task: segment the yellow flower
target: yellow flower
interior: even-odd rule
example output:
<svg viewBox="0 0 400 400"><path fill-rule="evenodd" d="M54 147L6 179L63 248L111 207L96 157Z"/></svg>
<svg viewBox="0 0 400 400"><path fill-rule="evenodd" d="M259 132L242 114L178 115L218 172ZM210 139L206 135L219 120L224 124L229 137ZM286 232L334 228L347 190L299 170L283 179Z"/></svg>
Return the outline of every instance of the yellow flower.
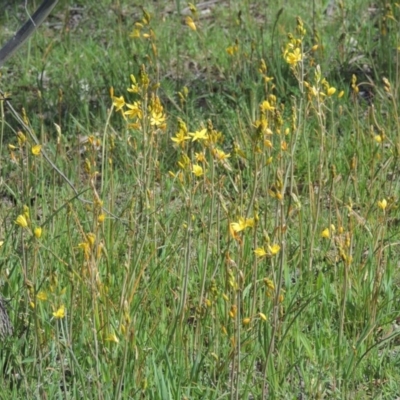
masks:
<svg viewBox="0 0 400 400"><path fill-rule="evenodd" d="M302 60L302 56L300 48L297 48L292 51L294 52L287 52L285 58L287 63L291 65L295 65L296 64Z"/></svg>
<svg viewBox="0 0 400 400"><path fill-rule="evenodd" d="M192 169L192 173L198 177L202 176L203 174L203 169L200 165L196 164L194 164Z"/></svg>
<svg viewBox="0 0 400 400"><path fill-rule="evenodd" d="M195 133L189 133L189 134L192 138L192 142L196 141L197 140L208 140L207 129L202 129L202 130L194 132Z"/></svg>
<svg viewBox="0 0 400 400"><path fill-rule="evenodd" d="M380 133L379 135L375 135L374 138L377 143L382 143L383 139L383 137Z"/></svg>
<svg viewBox="0 0 400 400"><path fill-rule="evenodd" d="M257 256L262 257L267 255L267 253L264 248L258 248L254 250L254 252Z"/></svg>
<svg viewBox="0 0 400 400"><path fill-rule="evenodd" d="M266 100L262 102L260 106L262 112L269 111L274 111L275 109L276 108L272 106L269 102L269 101Z"/></svg>
<svg viewBox="0 0 400 400"><path fill-rule="evenodd" d="M330 232L329 228L327 228L323 230L321 234L321 237L324 238L329 239L330 237Z"/></svg>
<svg viewBox="0 0 400 400"><path fill-rule="evenodd" d="M42 228L40 227L38 227L34 229L34 234L37 239L39 239L41 237L42 233Z"/></svg>
<svg viewBox="0 0 400 400"><path fill-rule="evenodd" d="M260 312L258 314L261 319L265 321L267 321L267 318L265 314Z"/></svg>
<svg viewBox="0 0 400 400"><path fill-rule="evenodd" d="M47 294L43 291L41 291L37 293L37 296L36 296L38 300L42 301L46 301L47 299Z"/></svg>
<svg viewBox="0 0 400 400"><path fill-rule="evenodd" d="M33 146L31 150L31 151L34 156L38 156L40 154L42 146L38 144L38 145Z"/></svg>
<svg viewBox="0 0 400 400"><path fill-rule="evenodd" d="M230 154L227 154L223 151L218 149L214 149L213 152L213 153L217 159L217 160L222 161L223 161L230 157Z"/></svg>
<svg viewBox="0 0 400 400"><path fill-rule="evenodd" d="M138 29L134 29L129 36L131 38L140 38L140 30Z"/></svg>
<svg viewBox="0 0 400 400"><path fill-rule="evenodd" d="M190 29L194 31L196 31L196 29L197 29L195 24L193 20L190 16L187 16L185 20L186 25L189 26Z"/></svg>
<svg viewBox="0 0 400 400"><path fill-rule="evenodd" d="M28 218L29 220L30 212L29 207L25 205L23 207L23 212L24 210L23 214L27 220Z"/></svg>
<svg viewBox="0 0 400 400"><path fill-rule="evenodd" d="M264 278L263 280L268 289L273 291L274 289L275 291L275 286L273 282L273 281L268 278Z"/></svg>
<svg viewBox="0 0 400 400"><path fill-rule="evenodd" d="M131 87L127 89L128 92L137 93L139 92L139 87L137 85L135 76L131 74L130 76L132 83Z"/></svg>
<svg viewBox="0 0 400 400"><path fill-rule="evenodd" d="M57 311L53 312L53 316L57 319L61 319L65 317L65 306L63 305L61 305L58 309Z"/></svg>
<svg viewBox="0 0 400 400"><path fill-rule="evenodd" d="M380 200L382 201L378 201L378 207L384 211L385 211L385 210L387 206L387 200L385 199Z"/></svg>
<svg viewBox="0 0 400 400"><path fill-rule="evenodd" d="M242 321L243 326L249 325L251 321L251 318L247 317L246 319L245 317Z"/></svg>
<svg viewBox="0 0 400 400"><path fill-rule="evenodd" d="M187 136L183 130L180 130L177 134L176 132L176 136L171 138L171 140L179 145L183 143L187 140L190 139L190 136Z"/></svg>
<svg viewBox="0 0 400 400"><path fill-rule="evenodd" d="M238 45L233 45L235 46L230 46L226 48L226 53L227 51L228 55L233 56L238 50Z"/></svg>
<svg viewBox="0 0 400 400"><path fill-rule="evenodd" d="M271 141L266 139L264 142L264 146L268 148L272 148L273 146L273 145Z"/></svg>
<svg viewBox="0 0 400 400"><path fill-rule="evenodd" d="M112 97L114 108L115 106L116 111L120 111L125 105L125 101L123 96L117 97L113 96L115 97Z"/></svg>
<svg viewBox="0 0 400 400"><path fill-rule="evenodd" d="M182 169L185 170L190 165L190 161L189 157L185 154L183 154L178 162L178 166Z"/></svg>
<svg viewBox="0 0 400 400"><path fill-rule="evenodd" d="M254 225L254 218L247 219L240 217L238 222L234 222L230 224L231 229L235 232L239 232L249 227L253 227Z"/></svg>
<svg viewBox="0 0 400 400"><path fill-rule="evenodd" d="M26 141L27 140L25 135L20 131L17 132L18 143L21 147Z"/></svg>
<svg viewBox="0 0 400 400"><path fill-rule="evenodd" d="M95 242L96 238L96 235L92 233L88 233L87 236L87 240L91 247L92 246L93 246Z"/></svg>
<svg viewBox="0 0 400 400"><path fill-rule="evenodd" d="M205 163L206 161L205 155L202 151L201 153L195 153L195 157L197 162Z"/></svg>
<svg viewBox="0 0 400 400"><path fill-rule="evenodd" d="M268 245L268 251L271 256L273 256L279 253L280 250L280 246L278 244L274 244L271 246Z"/></svg>
<svg viewBox="0 0 400 400"><path fill-rule="evenodd" d="M119 339L117 337L115 333L112 333L107 336L105 340L108 341L114 342L115 343L119 343Z"/></svg>
<svg viewBox="0 0 400 400"><path fill-rule="evenodd" d="M78 248L81 248L83 251L86 258L88 258L90 253L90 248L89 243L85 242L82 242L78 244Z"/></svg>
<svg viewBox="0 0 400 400"><path fill-rule="evenodd" d="M15 223L21 227L24 228L26 228L28 225L27 219L23 215L19 215L16 220Z"/></svg>
<svg viewBox="0 0 400 400"><path fill-rule="evenodd" d="M151 117L150 120L150 124L153 126L157 126L162 125L165 121L165 117L163 113L162 112L158 113L153 112Z"/></svg>
<svg viewBox="0 0 400 400"><path fill-rule="evenodd" d="M327 94L328 96L332 96L336 91L336 88L332 87L329 87L328 91L327 89Z"/></svg>
<svg viewBox="0 0 400 400"><path fill-rule="evenodd" d="M105 222L104 221L106 216L104 215L106 214L101 214L97 217L99 218L97 219L99 223Z"/></svg>
<svg viewBox="0 0 400 400"><path fill-rule="evenodd" d="M138 102L134 102L133 104L126 103L126 105L129 110L124 112L123 114L128 117L132 119L136 117L140 118L138 119L142 118L142 111Z"/></svg>

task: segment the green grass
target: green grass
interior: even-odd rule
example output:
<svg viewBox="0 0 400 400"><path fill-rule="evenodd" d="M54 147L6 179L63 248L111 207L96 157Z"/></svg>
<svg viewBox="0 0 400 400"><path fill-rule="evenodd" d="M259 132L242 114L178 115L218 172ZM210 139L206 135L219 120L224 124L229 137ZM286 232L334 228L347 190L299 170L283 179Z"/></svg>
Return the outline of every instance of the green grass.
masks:
<svg viewBox="0 0 400 400"><path fill-rule="evenodd" d="M11 93L15 115L5 103L1 102L0 259L1 294L6 298L15 333L0 346L1 398L194 399L307 398L326 399L393 399L400 392L398 309L399 285L399 156L400 152L398 7L393 0L368 8L364 1L349 1L330 16L323 14L328 2L316 2L300 9L282 2L270 7L261 2L218 1L209 13L177 15L188 6L180 2L156 2L144 12L126 1L80 2L84 10L73 8L68 1L61 2L47 22L2 71L1 90ZM2 26L16 29L26 10L12 5L0 18ZM120 96L135 109L137 117L124 119L116 107ZM289 65L284 49L291 53L298 47L303 58ZM128 94L131 73L136 77L137 92ZM140 38L128 37L141 21ZM193 18L197 31L188 27L186 16ZM42 144L39 156L32 153L36 143ZM27 227L14 223L24 215ZM192 140L194 131L208 139ZM1 29L2 43L11 34ZM181 144L170 139L183 137Z"/></svg>

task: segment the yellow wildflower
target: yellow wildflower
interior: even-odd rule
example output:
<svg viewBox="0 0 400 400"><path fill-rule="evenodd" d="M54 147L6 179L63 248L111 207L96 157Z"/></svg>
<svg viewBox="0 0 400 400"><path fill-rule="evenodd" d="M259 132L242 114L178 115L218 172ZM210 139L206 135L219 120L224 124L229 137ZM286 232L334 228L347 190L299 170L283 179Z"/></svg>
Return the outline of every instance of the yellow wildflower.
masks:
<svg viewBox="0 0 400 400"><path fill-rule="evenodd" d="M190 165L190 161L189 157L185 154L183 154L178 162L178 166L182 169L184 170L185 169Z"/></svg>
<svg viewBox="0 0 400 400"><path fill-rule="evenodd" d="M201 163L205 163L206 161L206 160L204 152L200 152L202 153L195 153L195 157L197 162Z"/></svg>
<svg viewBox="0 0 400 400"><path fill-rule="evenodd" d="M265 321L267 321L267 318L265 314L260 312L258 314L261 319Z"/></svg>
<svg viewBox="0 0 400 400"><path fill-rule="evenodd" d="M381 134L377 135L376 136L375 134L374 139L377 143L382 143L383 141L383 135Z"/></svg>
<svg viewBox="0 0 400 400"><path fill-rule="evenodd" d="M53 316L57 319L61 319L65 317L65 307L66 306L62 305L54 312L53 311Z"/></svg>
<svg viewBox="0 0 400 400"><path fill-rule="evenodd" d="M226 51L228 55L232 56L236 53L237 53L239 48L238 45L233 45L235 46L230 46L226 48Z"/></svg>
<svg viewBox="0 0 400 400"><path fill-rule="evenodd" d="M46 301L47 299L47 294L43 291L39 291L41 292L38 292L36 296L38 300L42 301Z"/></svg>
<svg viewBox="0 0 400 400"><path fill-rule="evenodd" d="M385 199L380 200L382 201L378 201L378 207L384 211L385 211L385 210L387 206L387 200Z"/></svg>
<svg viewBox="0 0 400 400"><path fill-rule="evenodd" d="M268 289L272 291L275 290L275 286L273 282L273 281L268 278L264 278L263 280Z"/></svg>
<svg viewBox="0 0 400 400"><path fill-rule="evenodd" d="M31 148L32 155L37 156L40 154L42 146L39 144L36 145Z"/></svg>
<svg viewBox="0 0 400 400"><path fill-rule="evenodd" d="M132 38L140 38L140 30L138 29L132 29L134 30L130 33L129 37Z"/></svg>
<svg viewBox="0 0 400 400"><path fill-rule="evenodd" d="M15 223L21 227L24 228L26 228L28 225L27 219L23 215L19 215L16 220Z"/></svg>
<svg viewBox="0 0 400 400"><path fill-rule="evenodd" d="M256 249L255 248L254 252L258 257L262 257L267 255L267 253L264 248L261 247Z"/></svg>
<svg viewBox="0 0 400 400"><path fill-rule="evenodd" d="M321 234L321 237L324 238L329 239L330 237L330 232L329 228L327 228L323 230Z"/></svg>
<svg viewBox="0 0 400 400"><path fill-rule="evenodd" d="M254 218L247 219L240 217L238 222L232 222L230 225L231 229L235 232L239 232L249 227L253 227L254 225Z"/></svg>
<svg viewBox="0 0 400 400"><path fill-rule="evenodd" d="M123 114L128 117L132 119L136 117L140 118L138 119L142 118L142 110L140 109L140 105L138 102L134 102L133 104L126 103L126 105L129 110L125 111Z"/></svg>
<svg viewBox="0 0 400 400"><path fill-rule="evenodd" d="M186 25L189 26L190 29L194 31L198 30L197 29L195 24L193 20L190 16L187 16L185 20Z"/></svg>
<svg viewBox="0 0 400 400"><path fill-rule="evenodd" d="M171 138L171 140L179 145L183 143L187 140L190 139L190 136L187 136L183 130L180 130L180 131L176 133L176 136Z"/></svg>
<svg viewBox="0 0 400 400"><path fill-rule="evenodd" d="M230 154L227 154L223 151L218 149L214 149L213 153L215 156L219 161L223 161L230 157Z"/></svg>
<svg viewBox="0 0 400 400"><path fill-rule="evenodd" d="M107 336L105 340L108 341L116 343L119 343L119 340L115 333L112 333Z"/></svg>
<svg viewBox="0 0 400 400"><path fill-rule="evenodd" d="M276 108L272 106L269 102L269 101L266 100L261 103L260 108L262 112L269 111L274 111L275 109Z"/></svg>
<svg viewBox="0 0 400 400"><path fill-rule="evenodd" d="M198 177L202 176L203 174L203 169L200 165L196 164L194 164L192 169L192 173Z"/></svg>
<svg viewBox="0 0 400 400"><path fill-rule="evenodd" d="M245 317L242 321L243 326L249 325L251 321L251 318L247 317L246 319Z"/></svg>
<svg viewBox="0 0 400 400"><path fill-rule="evenodd" d="M34 234L37 239L39 239L42 235L42 228L40 227L36 227L34 230Z"/></svg>
<svg viewBox="0 0 400 400"><path fill-rule="evenodd" d="M131 87L127 89L127 91L133 93L137 93L139 92L139 88L137 84L135 76L131 74L130 76L132 83Z"/></svg>
<svg viewBox="0 0 400 400"><path fill-rule="evenodd" d="M332 96L336 91L336 88L332 87L329 87L328 91L327 89L327 94L328 96Z"/></svg>
<svg viewBox="0 0 400 400"><path fill-rule="evenodd" d="M18 131L17 134L18 144L21 146L27 141L26 136L20 131Z"/></svg>
<svg viewBox="0 0 400 400"><path fill-rule="evenodd" d="M96 238L96 235L92 233L88 233L87 236L87 240L91 247L92 246L93 246L95 242Z"/></svg>
<svg viewBox="0 0 400 400"><path fill-rule="evenodd" d="M162 125L165 121L165 117L163 113L161 112L157 113L153 112L151 117L150 120L150 124L153 126L157 126Z"/></svg>
<svg viewBox="0 0 400 400"><path fill-rule="evenodd" d="M207 129L202 129L202 130L194 132L195 133L189 133L189 134L192 138L192 142L196 141L197 140L208 140Z"/></svg>
<svg viewBox="0 0 400 400"><path fill-rule="evenodd" d="M291 65L295 65L296 64L302 60L302 56L300 48L296 48L291 52L287 52L285 56L286 62Z"/></svg>
<svg viewBox="0 0 400 400"><path fill-rule="evenodd" d="M272 246L268 245L268 251L269 255L273 256L279 253L280 249L280 246L277 244L273 244Z"/></svg>
<svg viewBox="0 0 400 400"><path fill-rule="evenodd" d="M114 108L115 106L116 111L120 111L125 105L125 101L123 96L117 97L113 96L115 97L112 97Z"/></svg>

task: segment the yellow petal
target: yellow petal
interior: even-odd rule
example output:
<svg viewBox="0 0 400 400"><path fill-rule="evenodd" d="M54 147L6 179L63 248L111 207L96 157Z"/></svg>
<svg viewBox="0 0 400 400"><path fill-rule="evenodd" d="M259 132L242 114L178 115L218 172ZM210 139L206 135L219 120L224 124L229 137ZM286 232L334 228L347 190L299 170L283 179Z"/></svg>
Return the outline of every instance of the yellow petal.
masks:
<svg viewBox="0 0 400 400"><path fill-rule="evenodd" d="M19 215L16 220L15 223L20 226L20 227L25 228L28 226L28 223L26 219L23 215Z"/></svg>
<svg viewBox="0 0 400 400"><path fill-rule="evenodd" d="M187 24L191 30L192 29L194 31L198 30L197 29L195 24L193 20L190 16L187 16L185 22L186 22L186 26Z"/></svg>
<svg viewBox="0 0 400 400"><path fill-rule="evenodd" d="M382 201L378 201L378 207L382 209L383 210L385 210L387 206L387 200L385 199L380 200Z"/></svg>
<svg viewBox="0 0 400 400"><path fill-rule="evenodd" d="M330 232L329 228L327 228L323 230L321 234L322 239L323 238L325 238L329 239L330 237Z"/></svg>
<svg viewBox="0 0 400 400"><path fill-rule="evenodd" d="M106 341L110 341L115 343L119 343L119 339L117 338L116 334L110 334L106 337Z"/></svg>
<svg viewBox="0 0 400 400"><path fill-rule="evenodd" d="M254 252L257 256L262 257L268 254L267 253L264 249L265 248L258 248L254 250Z"/></svg>
<svg viewBox="0 0 400 400"><path fill-rule="evenodd" d="M53 316L57 319L61 319L65 317L65 307L63 304L57 311L53 312Z"/></svg>
<svg viewBox="0 0 400 400"><path fill-rule="evenodd" d="M38 145L33 146L31 150L31 151L34 156L38 156L40 154L42 146L38 144Z"/></svg>
<svg viewBox="0 0 400 400"><path fill-rule="evenodd" d="M42 233L42 228L40 227L38 227L34 229L34 234L37 239L39 239L41 237Z"/></svg>
<svg viewBox="0 0 400 400"><path fill-rule="evenodd" d="M265 314L260 312L258 313L260 314L258 314L261 319L265 321L267 321L267 318Z"/></svg>
<svg viewBox="0 0 400 400"><path fill-rule="evenodd" d="M268 246L269 253L272 255L274 255L278 254L280 250L280 246L277 244L273 244L272 246Z"/></svg>

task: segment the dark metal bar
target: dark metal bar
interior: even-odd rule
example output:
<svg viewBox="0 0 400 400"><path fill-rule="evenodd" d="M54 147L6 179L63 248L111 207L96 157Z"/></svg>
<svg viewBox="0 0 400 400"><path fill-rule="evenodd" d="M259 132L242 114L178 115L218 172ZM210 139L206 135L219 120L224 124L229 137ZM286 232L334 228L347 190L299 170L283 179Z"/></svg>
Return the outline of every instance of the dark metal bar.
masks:
<svg viewBox="0 0 400 400"><path fill-rule="evenodd" d="M25 23L12 38L8 41L0 51L0 68L19 48L35 31L47 17L55 6L59 0L44 0L39 7L29 20L28 19Z"/></svg>

